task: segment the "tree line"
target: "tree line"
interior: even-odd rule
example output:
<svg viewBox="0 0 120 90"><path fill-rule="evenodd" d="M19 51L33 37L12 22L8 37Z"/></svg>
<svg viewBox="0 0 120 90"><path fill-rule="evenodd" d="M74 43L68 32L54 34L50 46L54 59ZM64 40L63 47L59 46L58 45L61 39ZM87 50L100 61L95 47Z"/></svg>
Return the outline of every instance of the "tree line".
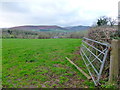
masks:
<svg viewBox="0 0 120 90"><path fill-rule="evenodd" d="M84 31L80 32L82 31L78 32L41 32L37 31L39 32L35 31L21 30L14 30L6 29L2 29L2 37L0 37L5 39L6 38L14 38L29 39L43 39L58 38L81 38L86 35L86 32L88 31Z"/></svg>

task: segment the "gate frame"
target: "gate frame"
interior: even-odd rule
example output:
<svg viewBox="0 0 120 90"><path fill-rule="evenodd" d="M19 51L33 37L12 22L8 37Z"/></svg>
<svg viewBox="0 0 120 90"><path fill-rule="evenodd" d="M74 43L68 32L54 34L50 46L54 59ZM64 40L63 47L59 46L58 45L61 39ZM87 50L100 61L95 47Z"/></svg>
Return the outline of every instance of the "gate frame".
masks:
<svg viewBox="0 0 120 90"><path fill-rule="evenodd" d="M88 49L85 45L84 46L82 42L82 45L83 46L80 50L81 55L85 64L92 79L96 87L97 86L100 84L99 82L101 75L104 65L105 61L107 57L108 51L109 53L110 44L106 43L102 43L91 39L89 39L85 37L83 37L83 39L96 43L100 44L104 46L106 46L106 48L102 51L100 50L88 43L83 40L84 41L81 41L85 43L89 46L90 46L96 50L100 52L100 55L102 53L104 55L103 60L99 60L99 59L94 53L93 54L91 50L89 50L89 48ZM94 58L96 58L103 64L101 64L99 72L96 71L96 70L89 59L84 52L82 48L84 47L91 53L96 57ZM88 69L88 64L86 64L86 62L83 56L84 53L84 55L87 59L89 63L89 66L90 64L96 73L97 75L97 79L96 81L92 74L89 68ZM98 56L99 56L99 55L98 54ZM94 60L93 59L93 61L94 61Z"/></svg>

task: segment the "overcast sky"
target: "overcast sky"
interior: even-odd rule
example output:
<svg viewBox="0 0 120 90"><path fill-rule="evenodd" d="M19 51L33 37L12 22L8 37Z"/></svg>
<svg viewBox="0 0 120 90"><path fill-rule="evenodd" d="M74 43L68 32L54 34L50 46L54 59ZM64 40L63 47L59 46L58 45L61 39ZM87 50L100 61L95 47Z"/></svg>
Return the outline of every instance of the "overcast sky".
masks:
<svg viewBox="0 0 120 90"><path fill-rule="evenodd" d="M24 25L55 25L64 26L89 25L89 26L93 24L96 20L99 17L104 15L109 16L113 18L117 18L118 12L118 1L120 0L0 0L0 28L7 27L19 26Z"/></svg>

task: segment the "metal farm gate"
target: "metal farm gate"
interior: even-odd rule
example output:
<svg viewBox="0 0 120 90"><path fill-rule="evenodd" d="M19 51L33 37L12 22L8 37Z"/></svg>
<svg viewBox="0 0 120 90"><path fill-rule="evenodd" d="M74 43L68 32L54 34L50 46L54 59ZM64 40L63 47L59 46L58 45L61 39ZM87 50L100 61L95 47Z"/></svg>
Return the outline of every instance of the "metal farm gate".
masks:
<svg viewBox="0 0 120 90"><path fill-rule="evenodd" d="M103 43L90 39L84 37L82 43L81 50L80 48L80 53L88 70L91 77L95 85L95 86L99 85L99 81L101 76L101 72L102 73L106 58L107 58L108 50L109 52L110 45L106 43Z"/></svg>

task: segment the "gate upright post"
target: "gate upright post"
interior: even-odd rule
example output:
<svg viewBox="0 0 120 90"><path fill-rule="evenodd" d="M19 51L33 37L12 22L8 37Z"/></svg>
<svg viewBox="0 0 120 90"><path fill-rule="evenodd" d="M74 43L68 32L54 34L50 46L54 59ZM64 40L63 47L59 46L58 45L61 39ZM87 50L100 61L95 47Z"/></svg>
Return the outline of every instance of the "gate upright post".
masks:
<svg viewBox="0 0 120 90"><path fill-rule="evenodd" d="M112 40L111 46L112 48L111 54L110 58L111 56L110 61L110 66L109 79L109 83L112 84L120 85L120 40Z"/></svg>

